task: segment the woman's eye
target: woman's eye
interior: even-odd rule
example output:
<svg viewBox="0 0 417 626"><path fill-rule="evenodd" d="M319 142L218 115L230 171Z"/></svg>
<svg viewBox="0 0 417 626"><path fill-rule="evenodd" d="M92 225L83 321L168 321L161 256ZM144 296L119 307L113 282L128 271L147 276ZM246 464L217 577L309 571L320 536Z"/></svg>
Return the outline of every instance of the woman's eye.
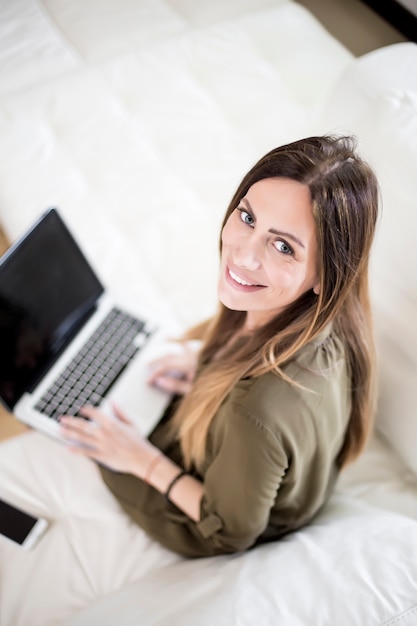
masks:
<svg viewBox="0 0 417 626"><path fill-rule="evenodd" d="M238 209L240 213L240 218L242 222L251 226L254 224L254 220L253 216L249 214L246 210L242 209Z"/></svg>
<svg viewBox="0 0 417 626"><path fill-rule="evenodd" d="M295 252L293 250L285 241L279 240L274 244L278 251L284 254L291 255Z"/></svg>

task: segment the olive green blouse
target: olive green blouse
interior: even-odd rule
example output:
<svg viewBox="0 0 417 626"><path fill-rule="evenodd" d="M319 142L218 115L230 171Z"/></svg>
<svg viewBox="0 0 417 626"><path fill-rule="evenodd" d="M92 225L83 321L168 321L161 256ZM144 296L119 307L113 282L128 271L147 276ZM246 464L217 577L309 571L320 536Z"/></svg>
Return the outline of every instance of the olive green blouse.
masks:
<svg viewBox="0 0 417 626"><path fill-rule="evenodd" d="M201 557L244 550L258 543L275 539L306 524L326 502L337 476L336 458L342 445L350 413L350 390L343 344L329 327L318 338L300 351L295 359L285 366L285 373L304 388L293 385L271 373L255 378L241 380L228 396L215 417L210 429L204 466L198 476L204 483L205 492L201 502L201 520L195 523L156 490L136 477L101 468L104 480L127 513L151 536L168 548L189 557ZM181 467L183 463L178 442L169 437L167 423L162 422L150 436L150 441Z"/></svg>

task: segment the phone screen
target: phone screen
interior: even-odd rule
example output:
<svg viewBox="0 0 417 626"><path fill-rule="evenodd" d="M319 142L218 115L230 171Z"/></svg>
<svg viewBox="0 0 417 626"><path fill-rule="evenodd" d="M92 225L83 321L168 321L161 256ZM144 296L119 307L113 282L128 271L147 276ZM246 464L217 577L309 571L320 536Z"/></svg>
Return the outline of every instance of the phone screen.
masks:
<svg viewBox="0 0 417 626"><path fill-rule="evenodd" d="M22 545L27 537L35 526L38 521L38 519L28 514L1 500L0 501L0 533L19 544Z"/></svg>

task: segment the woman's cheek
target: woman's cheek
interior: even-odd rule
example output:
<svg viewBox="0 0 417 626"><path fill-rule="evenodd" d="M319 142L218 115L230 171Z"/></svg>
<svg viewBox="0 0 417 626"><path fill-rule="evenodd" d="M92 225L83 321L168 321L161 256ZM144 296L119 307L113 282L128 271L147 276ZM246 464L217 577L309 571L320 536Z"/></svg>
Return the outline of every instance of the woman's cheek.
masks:
<svg viewBox="0 0 417 626"><path fill-rule="evenodd" d="M278 268L274 272L269 283L282 289L286 289L291 287L294 282L294 273L293 268L289 267L288 263L282 262Z"/></svg>

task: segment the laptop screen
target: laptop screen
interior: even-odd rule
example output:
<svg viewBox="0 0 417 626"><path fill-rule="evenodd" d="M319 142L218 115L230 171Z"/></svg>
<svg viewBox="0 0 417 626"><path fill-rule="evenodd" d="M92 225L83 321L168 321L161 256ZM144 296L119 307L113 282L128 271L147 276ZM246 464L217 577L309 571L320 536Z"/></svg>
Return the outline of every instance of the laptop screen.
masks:
<svg viewBox="0 0 417 626"><path fill-rule="evenodd" d="M11 410L24 392L31 390L67 345L80 327L94 311L97 300L104 290L100 282L55 209L50 209L21 240L16 243L0 260L0 343L1 349L0 372L0 398Z"/></svg>

